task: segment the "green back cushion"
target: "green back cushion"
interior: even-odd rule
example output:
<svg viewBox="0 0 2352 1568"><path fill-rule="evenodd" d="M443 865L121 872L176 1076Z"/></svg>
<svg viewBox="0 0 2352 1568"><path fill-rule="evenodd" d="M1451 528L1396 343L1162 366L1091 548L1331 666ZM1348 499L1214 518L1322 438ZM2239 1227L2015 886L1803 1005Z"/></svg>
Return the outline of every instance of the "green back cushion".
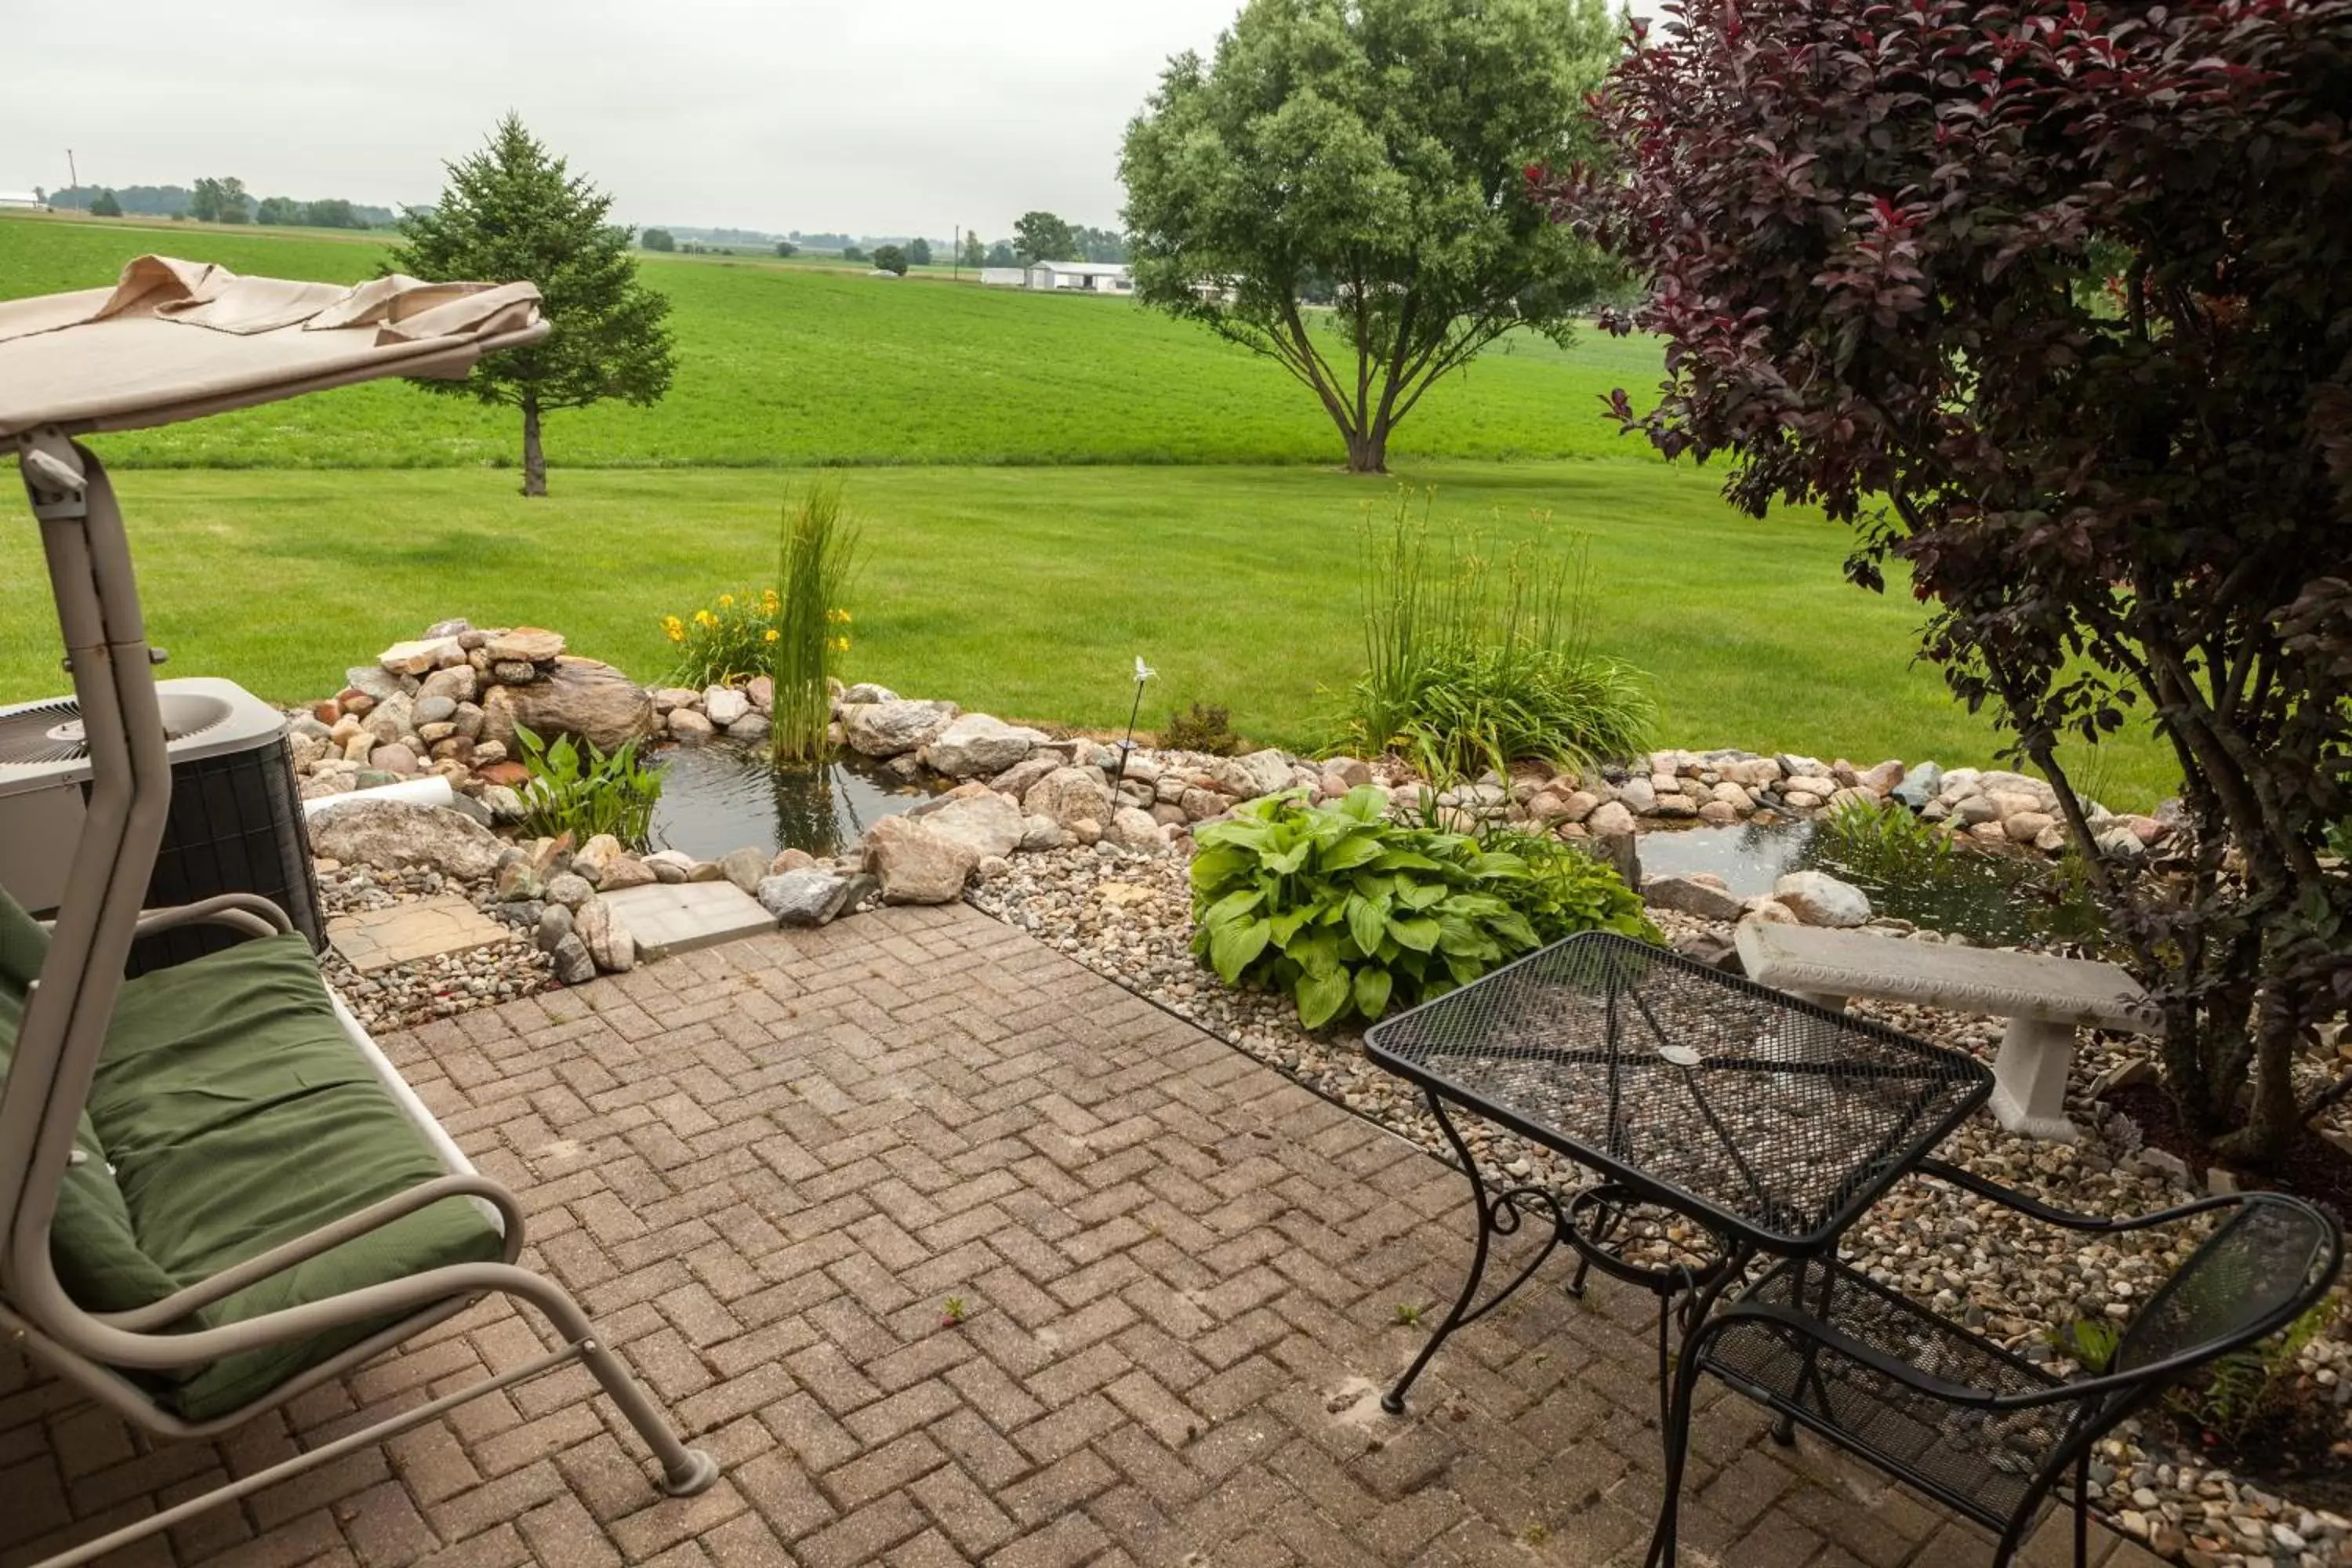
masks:
<svg viewBox="0 0 2352 1568"><path fill-rule="evenodd" d="M189 1284L444 1173L431 1149L341 1030L303 938L292 933L256 941L142 977L124 987L89 1102L89 1115L110 1157L140 1251L165 1274ZM200 1314L205 1326L230 1324L444 1265L500 1258L499 1233L469 1201L440 1202L226 1298ZM388 1324L390 1317L238 1354L195 1370L168 1397L184 1417L201 1421L233 1410Z"/></svg>
<svg viewBox="0 0 2352 1568"><path fill-rule="evenodd" d="M175 1281L140 1250L125 1201L108 1170L107 1157L87 1110L78 1118L76 1142L80 1159L68 1168L60 1187L51 1236L52 1263L67 1293L90 1310L126 1310L161 1299L178 1288ZM0 889L0 1080L4 1080L13 1057L26 996L48 950L47 933Z"/></svg>

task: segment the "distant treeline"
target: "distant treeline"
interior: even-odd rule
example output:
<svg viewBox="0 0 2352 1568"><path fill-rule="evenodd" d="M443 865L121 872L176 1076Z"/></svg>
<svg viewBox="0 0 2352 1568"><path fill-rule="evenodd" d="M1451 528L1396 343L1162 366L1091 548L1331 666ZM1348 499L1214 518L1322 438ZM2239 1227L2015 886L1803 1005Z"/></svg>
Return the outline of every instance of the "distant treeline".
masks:
<svg viewBox="0 0 2352 1568"><path fill-rule="evenodd" d="M301 201L279 195L253 200L238 179L200 180L194 189L172 184L105 187L93 184L77 185L48 194L46 199L52 207L92 212L98 216L194 216L212 221L362 229L392 226L400 216L389 208L332 197Z"/></svg>

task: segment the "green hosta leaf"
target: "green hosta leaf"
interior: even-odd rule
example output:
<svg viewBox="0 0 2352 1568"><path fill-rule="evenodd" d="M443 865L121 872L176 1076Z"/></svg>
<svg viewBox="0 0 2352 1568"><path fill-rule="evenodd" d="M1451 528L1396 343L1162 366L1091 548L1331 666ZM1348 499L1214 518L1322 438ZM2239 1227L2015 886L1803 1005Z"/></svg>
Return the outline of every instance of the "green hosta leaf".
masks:
<svg viewBox="0 0 2352 1568"><path fill-rule="evenodd" d="M1380 841L1370 834L1359 832L1324 849L1319 860L1319 868L1328 873L1349 869L1364 865L1377 858L1382 852Z"/></svg>
<svg viewBox="0 0 2352 1568"><path fill-rule="evenodd" d="M1407 910L1426 910L1446 899L1449 889L1444 883L1434 882L1424 883L1408 882L1397 888L1395 899L1397 904Z"/></svg>
<svg viewBox="0 0 2352 1568"><path fill-rule="evenodd" d="M1350 981L1346 970L1335 967L1327 973L1303 975L1297 983L1295 993L1299 1020L1302 1026L1311 1030L1328 1022L1347 1006L1351 994Z"/></svg>
<svg viewBox="0 0 2352 1568"><path fill-rule="evenodd" d="M1263 859L1265 871L1280 875L1290 875L1299 871L1315 847L1310 840L1298 843L1276 853L1267 853Z"/></svg>
<svg viewBox="0 0 2352 1568"><path fill-rule="evenodd" d="M1361 785L1350 790L1339 805L1339 810L1360 822L1372 823L1381 821L1385 816L1388 801L1387 793L1374 785Z"/></svg>
<svg viewBox="0 0 2352 1568"><path fill-rule="evenodd" d="M1352 895L1347 901L1346 911L1349 928L1358 945L1367 956L1377 953L1386 932L1386 912L1380 901Z"/></svg>
<svg viewBox="0 0 2352 1568"><path fill-rule="evenodd" d="M1285 952L1298 963L1307 975L1318 978L1325 977L1340 968L1339 938L1336 933L1318 928L1304 935L1285 948Z"/></svg>
<svg viewBox="0 0 2352 1568"><path fill-rule="evenodd" d="M1252 920L1213 928L1210 944L1211 963L1222 980L1229 985L1237 983L1244 971L1265 950L1271 936L1270 922L1261 920Z"/></svg>
<svg viewBox="0 0 2352 1568"><path fill-rule="evenodd" d="M1251 851L1226 842L1203 842L1194 858L1190 871L1192 886L1199 892L1213 892L1230 882L1248 878L1255 872L1258 858Z"/></svg>
<svg viewBox="0 0 2352 1568"><path fill-rule="evenodd" d="M1415 870L1439 873L1444 868L1439 861L1429 857L1411 850L1392 848L1385 851L1370 863L1375 869L1384 871Z"/></svg>
<svg viewBox="0 0 2352 1568"><path fill-rule="evenodd" d="M1353 997L1358 1011L1368 1019L1376 1019L1382 1016L1388 1006L1393 985L1392 977L1385 969L1368 965L1357 972L1353 981Z"/></svg>
<svg viewBox="0 0 2352 1568"><path fill-rule="evenodd" d="M1217 900L1198 916L1201 924L1213 927L1225 924L1247 915L1263 902L1265 895L1260 889L1243 889L1228 894Z"/></svg>
<svg viewBox="0 0 2352 1568"><path fill-rule="evenodd" d="M1446 954L1444 958L1445 966L1456 985L1466 985L1485 973L1487 966L1475 959Z"/></svg>
<svg viewBox="0 0 2352 1568"><path fill-rule="evenodd" d="M1389 934L1402 947L1423 952L1431 952L1437 946L1441 934L1441 924L1436 919L1425 917L1392 917L1387 921Z"/></svg>
<svg viewBox="0 0 2352 1568"><path fill-rule="evenodd" d="M1484 931L1471 922L1454 916L1440 916L1437 922L1440 929L1439 950L1447 955L1470 957L1490 962L1500 956L1500 948Z"/></svg>
<svg viewBox="0 0 2352 1568"><path fill-rule="evenodd" d="M1276 945L1286 947L1299 929L1317 912L1316 906L1302 905L1269 917L1268 922L1272 929L1272 940Z"/></svg>
<svg viewBox="0 0 2352 1568"><path fill-rule="evenodd" d="M1510 911L1491 922L1488 928L1496 938L1517 949L1532 949L1542 944L1531 923L1522 915L1515 911Z"/></svg>

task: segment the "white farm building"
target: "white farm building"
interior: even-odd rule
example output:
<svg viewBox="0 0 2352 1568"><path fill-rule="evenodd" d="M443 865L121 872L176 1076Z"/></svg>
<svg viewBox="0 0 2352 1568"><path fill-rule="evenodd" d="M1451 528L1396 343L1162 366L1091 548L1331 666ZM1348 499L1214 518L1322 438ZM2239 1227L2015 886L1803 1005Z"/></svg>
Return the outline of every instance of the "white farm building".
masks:
<svg viewBox="0 0 2352 1568"><path fill-rule="evenodd" d="M981 282L990 286L1026 289L1038 291L1073 291L1130 295L1135 288L1129 268L1122 263L1040 261L1023 268L986 268L982 270Z"/></svg>

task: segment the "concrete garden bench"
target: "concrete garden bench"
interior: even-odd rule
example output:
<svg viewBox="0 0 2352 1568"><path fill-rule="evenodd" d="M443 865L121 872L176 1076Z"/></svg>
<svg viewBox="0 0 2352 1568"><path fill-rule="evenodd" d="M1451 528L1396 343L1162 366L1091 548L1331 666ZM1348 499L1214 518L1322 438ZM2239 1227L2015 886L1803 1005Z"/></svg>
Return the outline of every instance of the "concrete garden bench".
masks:
<svg viewBox="0 0 2352 1568"><path fill-rule="evenodd" d="M2073 1142L2077 1132L2064 1114L2063 1099L2077 1026L2153 1033L2157 1023L2141 987L2116 965L2034 953L1927 943L1857 931L1746 921L1737 929L1736 946L1750 979L1840 1011L1851 997L1864 996L2004 1017L2008 1026L1996 1058L1990 1108L2005 1129L2036 1138Z"/></svg>

